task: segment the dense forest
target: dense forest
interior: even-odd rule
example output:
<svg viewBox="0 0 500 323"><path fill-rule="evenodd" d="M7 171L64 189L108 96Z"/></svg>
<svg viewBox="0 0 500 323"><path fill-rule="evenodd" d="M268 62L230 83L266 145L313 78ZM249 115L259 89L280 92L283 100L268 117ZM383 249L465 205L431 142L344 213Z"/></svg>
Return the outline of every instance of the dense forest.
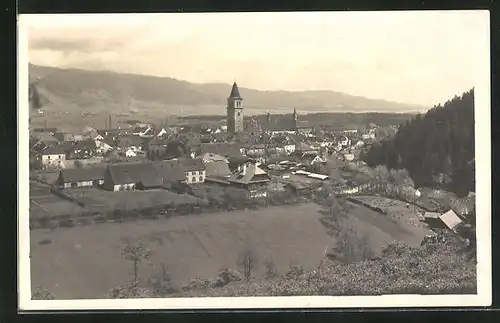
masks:
<svg viewBox="0 0 500 323"><path fill-rule="evenodd" d="M457 96L443 105L436 105L424 115L417 115L411 120L401 125L396 135L389 140L383 141L369 150L363 157L364 161L370 166L383 165L393 169L407 169L417 186L438 187L449 190L459 195L465 195L470 191L475 191L474 128L474 90L472 89L461 96Z"/></svg>

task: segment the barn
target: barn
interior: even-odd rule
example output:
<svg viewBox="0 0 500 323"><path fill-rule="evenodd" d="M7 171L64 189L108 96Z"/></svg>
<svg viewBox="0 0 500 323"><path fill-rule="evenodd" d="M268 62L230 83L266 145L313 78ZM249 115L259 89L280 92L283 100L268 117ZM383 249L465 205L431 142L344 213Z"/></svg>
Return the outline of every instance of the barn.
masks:
<svg viewBox="0 0 500 323"><path fill-rule="evenodd" d="M104 184L105 167L90 167L89 168L69 169L65 169L61 170L57 179L56 185L61 188L72 188L93 187L97 187Z"/></svg>
<svg viewBox="0 0 500 323"><path fill-rule="evenodd" d="M124 164L108 165L104 177L104 189L111 191L120 191L140 189L157 188L162 186L162 178L157 173L152 163L146 162L148 163L128 163Z"/></svg>

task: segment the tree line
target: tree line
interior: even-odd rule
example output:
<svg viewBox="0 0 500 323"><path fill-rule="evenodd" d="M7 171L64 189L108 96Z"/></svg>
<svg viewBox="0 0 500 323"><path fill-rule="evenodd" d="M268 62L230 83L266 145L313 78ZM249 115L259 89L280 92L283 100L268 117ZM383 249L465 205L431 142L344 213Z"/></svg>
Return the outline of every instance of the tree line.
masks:
<svg viewBox="0 0 500 323"><path fill-rule="evenodd" d="M391 169L407 169L412 178L417 186L426 186L447 189L460 196L467 195L469 191L475 191L474 148L474 88L460 96L456 96L443 105L439 104L423 115L418 114L410 121L406 122L400 126L396 135L390 139L382 141L363 154L362 158L370 166L385 165Z"/></svg>

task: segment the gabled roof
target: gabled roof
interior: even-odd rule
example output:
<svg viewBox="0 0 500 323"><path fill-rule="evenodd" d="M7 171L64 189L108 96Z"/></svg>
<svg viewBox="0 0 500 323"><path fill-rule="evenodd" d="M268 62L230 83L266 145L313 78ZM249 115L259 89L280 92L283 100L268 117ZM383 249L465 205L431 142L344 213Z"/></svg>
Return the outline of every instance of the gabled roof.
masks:
<svg viewBox="0 0 500 323"><path fill-rule="evenodd" d="M97 148L96 144L94 140L82 140L82 141L75 142L77 143L73 146L73 150L94 150Z"/></svg>
<svg viewBox="0 0 500 323"><path fill-rule="evenodd" d="M91 168L69 169L64 169L60 171L60 181L63 183L76 182L87 181L91 181L104 179L104 175L106 168L104 167L89 167Z"/></svg>
<svg viewBox="0 0 500 323"><path fill-rule="evenodd" d="M189 159L185 158L187 159L180 159L178 160L182 166L185 172L186 171L196 171L205 170L205 166L202 160L203 159L197 158L193 159Z"/></svg>
<svg viewBox="0 0 500 323"><path fill-rule="evenodd" d="M244 184L258 183L269 182L270 179L266 172L259 167L254 163L245 164L232 174L228 180L230 182Z"/></svg>
<svg viewBox="0 0 500 323"><path fill-rule="evenodd" d="M202 143L200 146L201 154L210 153L216 154L227 157L238 157L242 156L241 154L239 145L235 143Z"/></svg>
<svg viewBox="0 0 500 323"><path fill-rule="evenodd" d="M458 225L462 222L460 218L458 216L453 210L449 210L449 211L443 214L439 217L444 224L450 229L452 230Z"/></svg>
<svg viewBox="0 0 500 323"><path fill-rule="evenodd" d="M163 183L181 181L185 178L183 166L176 160L168 160L164 161L154 162L153 164L155 168L157 175L162 179Z"/></svg>
<svg viewBox="0 0 500 323"><path fill-rule="evenodd" d="M231 172L228 165L227 161L216 160L218 161L210 161L205 163L206 175L207 176L226 177L231 175Z"/></svg>
<svg viewBox="0 0 500 323"><path fill-rule="evenodd" d="M157 186L161 185L161 179L156 172L155 168L152 163L146 162L148 163L132 163L120 164L108 165L108 170L114 183L114 184L118 185L134 183L141 183L147 187Z"/></svg>
<svg viewBox="0 0 500 323"><path fill-rule="evenodd" d="M236 82L234 82L232 88L229 98L236 98L241 99L240 93L237 85Z"/></svg>
<svg viewBox="0 0 500 323"><path fill-rule="evenodd" d="M222 161L227 162L227 158L221 155L212 153L205 153L201 158L205 163L207 162Z"/></svg>
<svg viewBox="0 0 500 323"><path fill-rule="evenodd" d="M48 147L42 151L42 155L53 155L66 154L67 150L66 147L59 145L53 145Z"/></svg>

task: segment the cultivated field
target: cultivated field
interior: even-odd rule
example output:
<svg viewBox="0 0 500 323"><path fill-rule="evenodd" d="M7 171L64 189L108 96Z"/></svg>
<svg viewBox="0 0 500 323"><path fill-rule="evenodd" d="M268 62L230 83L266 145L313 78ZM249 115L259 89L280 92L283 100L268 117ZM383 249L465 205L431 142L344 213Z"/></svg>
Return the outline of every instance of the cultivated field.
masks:
<svg viewBox="0 0 500 323"><path fill-rule="evenodd" d="M408 223L418 227L427 228L427 224L420 221L423 220L422 214L425 212L420 207L411 205L407 208L407 203L402 201L396 200L378 196L357 196L355 199L373 207L379 208L384 211L385 214L396 220Z"/></svg>
<svg viewBox="0 0 500 323"><path fill-rule="evenodd" d="M279 274L284 274L292 263L311 270L324 257L326 249L336 243L319 220L322 216L320 206L313 203L288 206L272 207L255 210L213 213L155 220L93 225L68 229L38 230L31 231L31 255L32 287L43 286L59 298L96 298L105 297L109 289L118 286L130 278L132 264L121 256L121 249L129 242L139 239L145 242L155 254L141 266L141 276L150 277L163 264L171 274L174 285L181 286L193 278L202 276L210 278L226 267L238 269L238 259L242 251L249 247L255 251L260 264L256 275L261 276L264 270L263 260L269 256L273 259ZM388 240L399 240L415 247L429 231L395 220L359 205L351 204L349 210L349 220L358 235L366 235L374 252L378 253Z"/></svg>

